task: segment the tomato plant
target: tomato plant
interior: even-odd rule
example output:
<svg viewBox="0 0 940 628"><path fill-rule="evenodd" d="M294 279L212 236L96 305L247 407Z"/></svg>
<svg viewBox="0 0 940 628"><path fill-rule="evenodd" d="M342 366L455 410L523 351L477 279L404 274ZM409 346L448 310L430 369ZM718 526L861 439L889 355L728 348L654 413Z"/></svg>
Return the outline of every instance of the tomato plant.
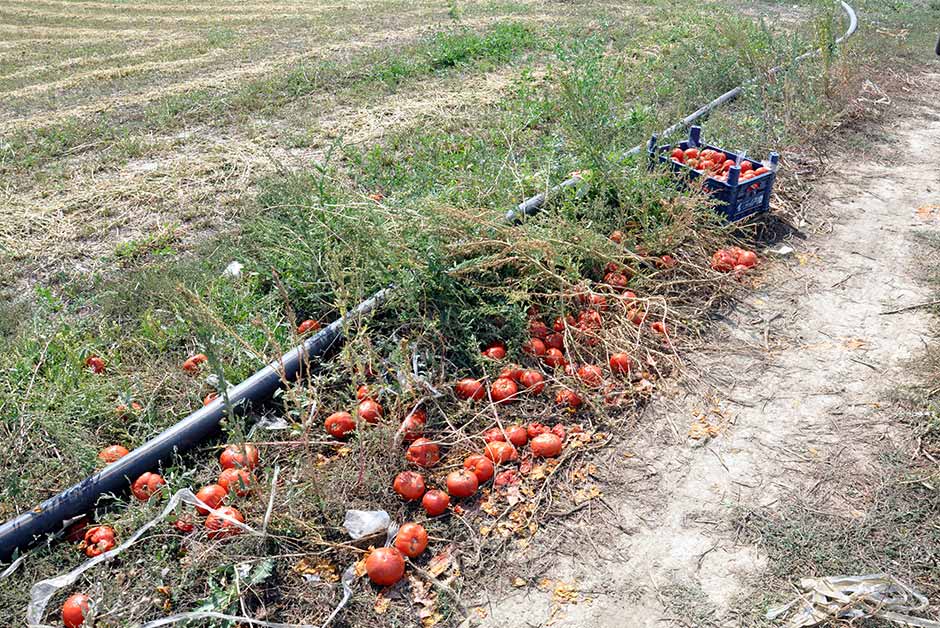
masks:
<svg viewBox="0 0 940 628"><path fill-rule="evenodd" d="M393 489L407 501L415 501L421 498L425 493L425 482L423 476L419 473L409 471L405 471L398 474L395 478L393 484Z"/></svg>
<svg viewBox="0 0 940 628"><path fill-rule="evenodd" d="M366 571L371 581L380 586L390 586L396 583L404 576L405 562L400 550L394 547L383 547L373 550L368 556L365 563Z"/></svg>

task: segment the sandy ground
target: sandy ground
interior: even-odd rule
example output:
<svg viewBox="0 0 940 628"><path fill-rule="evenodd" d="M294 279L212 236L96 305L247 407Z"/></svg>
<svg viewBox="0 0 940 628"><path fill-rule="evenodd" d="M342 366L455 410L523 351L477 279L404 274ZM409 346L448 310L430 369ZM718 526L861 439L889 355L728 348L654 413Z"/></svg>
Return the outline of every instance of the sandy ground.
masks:
<svg viewBox="0 0 940 628"><path fill-rule="evenodd" d="M649 430L611 454L608 465L623 470L616 486L611 483L601 504L568 521L569 539L543 538L513 566L533 586L519 588L485 607L490 626L591 626L596 627L745 626L735 605L758 586L768 559L759 549L738 541L730 528L736 511L776 509L788 496L813 494L833 512L849 517L863 517L867 502L843 480L846 476L878 477L878 454L887 444L904 447L886 399L893 388L908 383L907 361L923 350L930 319L925 308L890 312L930 301L928 288L918 282L915 233L940 228L940 209L923 210L940 203L940 170L925 171L919 158L940 141L940 119L926 102L893 104L886 139L877 151L860 146L843 153L818 185L806 238L786 241L796 251L769 264L748 297L719 325L708 350L694 356L688 371L711 375L712 387L692 377L658 399ZM703 413L721 432L708 441L687 438L688 427ZM940 74L924 76L922 93L937 93Z"/></svg>

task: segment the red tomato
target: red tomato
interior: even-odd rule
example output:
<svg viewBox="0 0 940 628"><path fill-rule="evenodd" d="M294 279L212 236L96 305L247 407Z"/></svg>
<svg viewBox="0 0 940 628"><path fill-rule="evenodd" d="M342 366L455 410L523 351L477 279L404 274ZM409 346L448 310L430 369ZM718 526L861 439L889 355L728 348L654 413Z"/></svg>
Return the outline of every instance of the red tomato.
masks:
<svg viewBox="0 0 940 628"><path fill-rule="evenodd" d="M229 468L222 471L218 479L218 485L222 487L227 494L234 491L236 496L243 497L251 492L253 484L253 478L250 472L245 469L239 469Z"/></svg>
<svg viewBox="0 0 940 628"><path fill-rule="evenodd" d="M393 489L407 501L415 501L419 499L424 495L426 486L423 476L419 473L409 471L405 471L398 474L395 478L393 484Z"/></svg>
<svg viewBox="0 0 940 628"><path fill-rule="evenodd" d="M522 349L525 354L532 356L539 357L545 354L546 350L545 342L538 338L532 338L523 345Z"/></svg>
<svg viewBox="0 0 940 628"><path fill-rule="evenodd" d="M372 397L372 394L368 386L364 384L358 387L356 395L358 401L363 401Z"/></svg>
<svg viewBox="0 0 940 628"><path fill-rule="evenodd" d="M722 249L720 249L713 254L711 262L711 268L720 272L727 272L731 270L735 264L735 259L729 251Z"/></svg>
<svg viewBox="0 0 940 628"><path fill-rule="evenodd" d="M486 394L485 389L481 381L469 378L459 380L456 384L455 391L457 396L462 399L467 400L479 400L484 398Z"/></svg>
<svg viewBox="0 0 940 628"><path fill-rule="evenodd" d="M771 171L767 168L762 166L753 171L756 177L767 173Z"/></svg>
<svg viewBox="0 0 940 628"><path fill-rule="evenodd" d="M723 164L726 160L726 156L723 152L719 151L714 151L712 156L712 160L717 164Z"/></svg>
<svg viewBox="0 0 940 628"><path fill-rule="evenodd" d="M499 373L498 378L503 378L510 379L514 381L518 381L520 376L522 372L522 369L516 365L511 365L503 368Z"/></svg>
<svg viewBox="0 0 940 628"><path fill-rule="evenodd" d="M220 455L220 464L223 469L242 467L252 469L258 466L259 462L259 454L257 448L250 444L246 444L243 451L242 446L229 444Z"/></svg>
<svg viewBox="0 0 940 628"><path fill-rule="evenodd" d="M624 235L621 231L615 230L610 234L609 239L613 241L618 244L622 242Z"/></svg>
<svg viewBox="0 0 940 628"><path fill-rule="evenodd" d="M496 464L501 464L517 460L518 456L516 449L510 443L497 441L486 444L484 451L484 455Z"/></svg>
<svg viewBox="0 0 940 628"><path fill-rule="evenodd" d="M603 282L618 290L626 289L628 282L627 277L621 273L615 272L606 274Z"/></svg>
<svg viewBox="0 0 940 628"><path fill-rule="evenodd" d="M306 319L299 324L296 331L297 335L303 335L312 330L320 330L320 325L317 321L310 319Z"/></svg>
<svg viewBox="0 0 940 628"><path fill-rule="evenodd" d="M425 438L418 438L409 446L405 456L407 461L425 468L431 467L437 464L440 459L440 451L438 445Z"/></svg>
<svg viewBox="0 0 940 628"><path fill-rule="evenodd" d="M564 336L560 333L552 333L544 340L547 348L546 355L550 353L552 349L559 351L564 351Z"/></svg>
<svg viewBox="0 0 940 628"><path fill-rule="evenodd" d="M754 267L757 263L757 258L756 254L752 251L742 251L742 253L738 256L737 260L737 264L742 265L748 268Z"/></svg>
<svg viewBox="0 0 940 628"><path fill-rule="evenodd" d="M609 357L609 364L610 368L613 373L624 374L629 375L631 370L632 360L628 353L615 353Z"/></svg>
<svg viewBox="0 0 940 628"><path fill-rule="evenodd" d="M699 169L704 170L711 170L715 167L715 163L709 159L703 159L699 164Z"/></svg>
<svg viewBox="0 0 940 628"><path fill-rule="evenodd" d="M565 331L566 326L574 326L576 322L575 318L571 315L567 315L564 317L557 317L553 324L553 328L555 332L562 333Z"/></svg>
<svg viewBox="0 0 940 628"><path fill-rule="evenodd" d="M592 365L584 365L577 370L578 377L588 386L593 387L597 387L601 385L603 381L603 372L599 367Z"/></svg>
<svg viewBox="0 0 940 628"><path fill-rule="evenodd" d="M90 612L91 606L91 599L87 595L80 593L76 593L67 598L62 608L62 620L65 628L78 628L83 625L86 615Z"/></svg>
<svg viewBox="0 0 940 628"><path fill-rule="evenodd" d="M207 406L217 399L219 397L218 393L214 392L210 392L204 397L203 402L204 406Z"/></svg>
<svg viewBox="0 0 940 628"><path fill-rule="evenodd" d="M448 474L446 478L446 484L448 493L453 496L459 498L465 498L474 494L477 490L479 481L475 474L465 468L461 468Z"/></svg>
<svg viewBox="0 0 940 628"><path fill-rule="evenodd" d="M677 161L680 163L684 162L684 156L685 158L684 152L681 148L677 147L671 151L671 155L670 155L672 159Z"/></svg>
<svg viewBox="0 0 940 628"><path fill-rule="evenodd" d="M143 406L139 403L133 400L130 404L130 409L129 411L128 406L124 404L120 404L115 407L115 413L118 417L125 418L130 414L137 414L143 410Z"/></svg>
<svg viewBox="0 0 940 628"><path fill-rule="evenodd" d="M555 457L561 453L562 447L562 440L555 433L546 433L538 436L531 441L530 445L533 455L544 458Z"/></svg>
<svg viewBox="0 0 940 628"><path fill-rule="evenodd" d="M94 526L86 531L82 544L85 554L89 557L96 557L116 547L115 532L110 526Z"/></svg>
<svg viewBox="0 0 940 628"><path fill-rule="evenodd" d="M529 334L533 337L543 339L548 335L549 331L545 323L537 319L532 319L529 323Z"/></svg>
<svg viewBox="0 0 940 628"><path fill-rule="evenodd" d="M602 325L602 319L600 313L595 310L585 310L580 312L578 318L578 326L582 329L599 329Z"/></svg>
<svg viewBox="0 0 940 628"><path fill-rule="evenodd" d="M360 402L357 410L359 417L368 423L373 424L377 423L383 417L383 410L380 404L371 399L367 399Z"/></svg>
<svg viewBox="0 0 940 628"><path fill-rule="evenodd" d="M730 159L726 159L723 163L722 166L722 170L723 172L727 172L731 167L735 165L734 161Z"/></svg>
<svg viewBox="0 0 940 628"><path fill-rule="evenodd" d="M149 472L146 472L131 484L131 489L134 496L141 501L148 501L152 495L158 492L166 483L163 477L158 474Z"/></svg>
<svg viewBox="0 0 940 628"><path fill-rule="evenodd" d="M84 363L86 367L90 369L93 373L98 374L102 374L105 370L105 361L100 357L96 355L91 355L86 358Z"/></svg>
<svg viewBox="0 0 940 628"><path fill-rule="evenodd" d="M590 295L589 302L590 306L596 308L597 310L604 311L606 310L608 306L606 298L602 295L593 293Z"/></svg>
<svg viewBox="0 0 940 628"><path fill-rule="evenodd" d="M494 427L487 430L483 432L483 438L485 442L490 443L488 442L506 441L506 437L502 429L498 427Z"/></svg>
<svg viewBox="0 0 940 628"><path fill-rule="evenodd" d="M483 356L491 359L498 360L505 358L506 354L506 347L501 343L496 342L492 344L482 352Z"/></svg>
<svg viewBox="0 0 940 628"><path fill-rule="evenodd" d="M404 574L405 568L405 561L400 550L394 547L382 547L372 551L366 559L366 571L371 581L380 586L390 586L398 582Z"/></svg>
<svg viewBox="0 0 940 628"><path fill-rule="evenodd" d="M447 511L450 501L449 495L443 491L437 489L433 489L424 494L422 501L422 505L429 517L435 517L440 515Z"/></svg>
<svg viewBox="0 0 940 628"><path fill-rule="evenodd" d="M550 367L556 367L565 365L566 361L561 351L553 347L549 349L543 359L543 362Z"/></svg>
<svg viewBox="0 0 940 628"><path fill-rule="evenodd" d="M539 394L543 392L545 387L544 378L539 372L531 370L524 370L519 377L519 382L526 391L535 394Z"/></svg>
<svg viewBox="0 0 940 628"><path fill-rule="evenodd" d="M572 390L562 388L556 394L556 404L567 406L572 409L577 409L582 403L580 396Z"/></svg>
<svg viewBox="0 0 940 628"><path fill-rule="evenodd" d="M677 262L672 256L667 254L660 257L656 264L661 268L670 269L676 266Z"/></svg>
<svg viewBox="0 0 940 628"><path fill-rule="evenodd" d="M198 373L200 365L208 361L207 355L200 353L185 360L181 368L188 373L193 374Z"/></svg>
<svg viewBox="0 0 940 628"><path fill-rule="evenodd" d="M113 445L108 447L107 447L99 452L97 457L105 463L110 464L115 462L129 453L129 451L124 447L120 445Z"/></svg>
<svg viewBox="0 0 940 628"><path fill-rule="evenodd" d="M694 170L698 170L699 160L696 158L691 158L687 159L686 164L690 168Z"/></svg>
<svg viewBox="0 0 940 628"><path fill-rule="evenodd" d="M184 534L191 533L196 529L190 517L188 516L181 516L174 521L173 526L180 532Z"/></svg>
<svg viewBox="0 0 940 628"><path fill-rule="evenodd" d="M517 447L522 447L528 442L528 436L525 427L518 425L513 425L506 429L507 440L513 445Z"/></svg>
<svg viewBox="0 0 940 628"><path fill-rule="evenodd" d="M514 396L518 393L518 386L513 380L505 378L499 378L494 381L490 389L490 397L494 403L506 403L513 400Z"/></svg>
<svg viewBox="0 0 940 628"><path fill-rule="evenodd" d="M684 150L684 156L686 159L695 158L699 158L699 149L692 147Z"/></svg>
<svg viewBox="0 0 940 628"><path fill-rule="evenodd" d="M356 429L356 423L350 413L344 411L340 411L332 414L325 419L324 426L326 431L335 438L340 439L344 438Z"/></svg>
<svg viewBox="0 0 940 628"><path fill-rule="evenodd" d="M645 320L646 314L642 309L638 307L639 308L632 308L627 312L627 317L634 325L638 326L642 325Z"/></svg>
<svg viewBox="0 0 940 628"><path fill-rule="evenodd" d="M654 332L664 336L667 335L668 331L666 324L662 321L657 321L652 323L650 327Z"/></svg>
<svg viewBox="0 0 940 628"><path fill-rule="evenodd" d="M417 408L403 420L400 430L405 442L412 442L423 435L427 420L426 412L421 408Z"/></svg>
<svg viewBox="0 0 940 628"><path fill-rule="evenodd" d="M205 521L205 528L208 530L207 535L209 539L221 539L240 534L243 530L233 523L217 514L210 514ZM244 523L244 518L240 512L234 508L228 506L219 508L219 513L226 515L240 523Z"/></svg>
<svg viewBox="0 0 940 628"><path fill-rule="evenodd" d="M550 431L550 429L542 423L535 422L530 424L527 429L527 435L530 440L541 434L546 433Z"/></svg>
<svg viewBox="0 0 940 628"><path fill-rule="evenodd" d="M565 436L565 425L558 423L552 427L551 432L552 434L556 435L559 439L564 440Z"/></svg>
<svg viewBox="0 0 940 628"><path fill-rule="evenodd" d="M494 466L491 460L485 456L480 454L472 454L466 458L463 465L465 469L473 473L477 478L478 484L482 484L492 478L494 473Z"/></svg>
<svg viewBox="0 0 940 628"><path fill-rule="evenodd" d="M227 494L226 489L217 484L209 484L198 491L195 496L207 506L215 510L220 507ZM202 515L209 515L209 510L200 506L196 506L196 510Z"/></svg>

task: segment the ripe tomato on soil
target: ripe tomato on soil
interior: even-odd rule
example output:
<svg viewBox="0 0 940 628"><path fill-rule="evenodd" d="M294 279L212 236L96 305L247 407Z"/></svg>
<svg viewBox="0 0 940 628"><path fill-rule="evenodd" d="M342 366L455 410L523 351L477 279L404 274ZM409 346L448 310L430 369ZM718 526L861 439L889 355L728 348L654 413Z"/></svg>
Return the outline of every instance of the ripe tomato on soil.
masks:
<svg viewBox="0 0 940 628"><path fill-rule="evenodd" d="M458 397L465 400L479 400L484 398L487 393L483 384L480 380L469 378L465 378L458 381L455 386L455 392Z"/></svg>
<svg viewBox="0 0 940 628"><path fill-rule="evenodd" d="M405 471L398 474L395 478L393 484L393 489L407 501L415 501L421 498L425 493L425 482L423 476L419 473L409 471Z"/></svg>
<svg viewBox="0 0 940 628"><path fill-rule="evenodd" d="M383 410L381 405L377 402L371 399L365 399L359 403L357 410L359 416L368 423L375 424L379 422L383 415Z"/></svg>
<svg viewBox="0 0 940 628"><path fill-rule="evenodd" d="M91 600L89 596L81 593L75 593L68 597L64 603L62 609L62 620L65 628L78 628L84 624L85 617L89 614L91 607Z"/></svg>
<svg viewBox="0 0 940 628"><path fill-rule="evenodd" d="M371 581L381 586L390 586L398 582L404 574L405 566L404 558L400 550L394 547L382 547L372 551L366 559L366 571Z"/></svg>
<svg viewBox="0 0 940 628"><path fill-rule="evenodd" d="M449 495L443 491L436 489L432 489L424 494L422 501L422 505L429 517L434 517L442 515L447 511L450 501Z"/></svg>
<svg viewBox="0 0 940 628"><path fill-rule="evenodd" d="M465 498L474 494L478 487L479 481L476 475L472 472L464 468L462 468L451 472L447 475L446 480L447 491L452 496L459 498Z"/></svg>
<svg viewBox="0 0 940 628"><path fill-rule="evenodd" d="M485 456L495 463L502 464L509 462L514 461L518 458L518 454L514 446L508 442L494 441L486 445L484 451Z"/></svg>
<svg viewBox="0 0 940 628"><path fill-rule="evenodd" d="M223 469L232 468L242 468L253 469L258 466L260 458L257 448L251 444L247 444L243 446L231 444L226 446L220 455L220 464Z"/></svg>
<svg viewBox="0 0 940 628"><path fill-rule="evenodd" d="M543 361L546 365L554 368L565 365L566 361L562 352L558 349L553 347L549 349L543 359Z"/></svg>
<svg viewBox="0 0 940 628"><path fill-rule="evenodd" d="M218 485L222 487L227 493L234 492L237 496L242 497L250 493L253 487L253 477L249 471L245 469L237 469L231 468L222 470L218 479Z"/></svg>
<svg viewBox="0 0 940 628"><path fill-rule="evenodd" d="M395 546L401 553L410 558L414 558L423 553L427 546L428 538L427 532L422 525L413 522L409 522L402 525L395 539Z"/></svg>
<svg viewBox="0 0 940 628"><path fill-rule="evenodd" d="M521 425L514 425L507 428L506 429L507 440L513 445L517 447L524 447L528 440L528 436L525 427Z"/></svg>
<svg viewBox="0 0 940 628"><path fill-rule="evenodd" d="M243 530L228 520L216 514L210 514L205 521L205 527L207 530L207 536L211 539L220 539L236 535L241 533ZM244 523L244 518L242 514L234 508L226 506L218 509L220 513L228 516L240 523Z"/></svg>
<svg viewBox="0 0 940 628"><path fill-rule="evenodd" d="M513 380L506 378L498 378L491 384L490 393L491 398L494 403L506 403L513 400L513 398L518 392L518 386Z"/></svg>
<svg viewBox="0 0 940 628"><path fill-rule="evenodd" d="M482 352L483 356L495 360L502 360L506 355L506 347L501 343L497 342L492 344Z"/></svg>
<svg viewBox="0 0 940 628"><path fill-rule="evenodd" d="M563 405L575 410L582 405L582 400L577 393L569 389L560 389L556 394L555 400L557 405Z"/></svg>
<svg viewBox="0 0 940 628"><path fill-rule="evenodd" d="M550 433L540 434L531 441L530 446L533 454L537 457L556 457L561 453L562 447L562 439L554 433Z"/></svg>
<svg viewBox="0 0 940 628"><path fill-rule="evenodd" d="M632 368L632 359L628 353L615 353L610 356L609 363L610 368L613 373L629 375Z"/></svg>
<svg viewBox="0 0 940 628"><path fill-rule="evenodd" d="M603 382L603 373L601 369L594 365L583 365L578 369L577 374L578 376L585 385L592 387L599 387Z"/></svg>
<svg viewBox="0 0 940 628"><path fill-rule="evenodd" d="M218 509L227 495L226 489L218 484L210 484L203 487L197 492L195 496L210 508L214 509ZM209 510L197 505L196 509L199 514L204 515L209 514Z"/></svg>
<svg viewBox="0 0 940 628"><path fill-rule="evenodd" d="M205 363L209 360L205 354L200 353L192 356L183 362L182 369L189 374L194 374L198 372L201 364Z"/></svg>
<svg viewBox="0 0 940 628"><path fill-rule="evenodd" d="M131 486L132 493L138 499L142 501L147 501L166 484L164 478L158 474L150 472L146 472L136 479Z"/></svg>
<svg viewBox="0 0 940 628"><path fill-rule="evenodd" d="M427 413L421 408L416 408L413 412L404 419L400 428L403 440L406 442L411 442L423 436L427 421Z"/></svg>
<svg viewBox="0 0 940 628"><path fill-rule="evenodd" d="M440 453L439 446L426 438L417 438L408 448L406 454L406 460L412 463L425 468L431 467L437 464L440 459Z"/></svg>
<svg viewBox="0 0 940 628"><path fill-rule="evenodd" d="M120 445L113 445L108 447L107 447L99 452L97 457L105 463L110 464L115 462L129 453L129 451L124 447Z"/></svg>
<svg viewBox="0 0 940 628"><path fill-rule="evenodd" d="M539 372L532 370L526 370L521 372L518 381L526 392L530 392L534 394L539 394L543 392L545 388L544 378Z"/></svg>
<svg viewBox="0 0 940 628"><path fill-rule="evenodd" d="M506 436L503 431L500 427L495 427L487 429L483 433L483 438L485 442L490 443L488 442L507 441Z"/></svg>
<svg viewBox="0 0 940 628"><path fill-rule="evenodd" d="M88 529L85 534L82 545L85 553L88 557L96 557L116 547L115 532L110 526L95 526Z"/></svg>
<svg viewBox="0 0 940 628"><path fill-rule="evenodd" d="M303 335L310 331L315 331L320 329L320 324L315 320L310 319L306 319L299 324L296 331L297 335Z"/></svg>
<svg viewBox="0 0 940 628"><path fill-rule="evenodd" d="M478 454L472 454L466 458L463 464L464 468L474 474L477 478L479 485L489 480L494 476L494 465L492 461L484 455Z"/></svg>
<svg viewBox="0 0 940 628"><path fill-rule="evenodd" d="M539 357L545 354L547 350L545 343L540 338L533 338L523 344L522 350L525 354L536 357Z"/></svg>
<svg viewBox="0 0 940 628"><path fill-rule="evenodd" d="M93 373L97 374L101 374L106 370L105 361L100 357L96 355L91 355L86 358L84 363L86 367L90 369Z"/></svg>
<svg viewBox="0 0 940 628"><path fill-rule="evenodd" d="M326 418L324 425L326 432L335 438L341 439L356 430L356 423L350 413L342 411L331 414Z"/></svg>

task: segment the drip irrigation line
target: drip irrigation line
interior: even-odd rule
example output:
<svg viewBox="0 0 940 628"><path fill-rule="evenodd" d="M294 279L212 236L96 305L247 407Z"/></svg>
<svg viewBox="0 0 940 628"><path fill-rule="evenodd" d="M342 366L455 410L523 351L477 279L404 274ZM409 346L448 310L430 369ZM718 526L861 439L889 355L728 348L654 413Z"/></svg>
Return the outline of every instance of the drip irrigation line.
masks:
<svg viewBox="0 0 940 628"><path fill-rule="evenodd" d="M807 59L820 53L821 49L817 48L800 55L789 62L772 68L763 75L755 77L721 95L665 130L656 137L666 137L679 130L687 127L716 108L735 99L743 92L744 88L757 82L764 77L772 77L783 69L792 67ZM516 224L522 221L524 217L537 214L547 199L566 189L581 183L582 179L577 176L572 176L561 183L551 187L546 191L529 198L507 212L505 218L507 222ZM837 45L854 35L858 27L857 16L854 9L844 1L840 1L841 6L849 20L849 24L845 33L833 42ZM648 144L644 143L631 148L623 154L624 158L637 154L646 148ZM940 41L938 41L938 54L940 54Z"/></svg>
<svg viewBox="0 0 940 628"><path fill-rule="evenodd" d="M352 323L370 314L387 302L394 294L394 287L389 287L380 291L305 341L228 391L228 406L222 395L115 462L29 511L0 526L0 560L9 560L16 550L28 548L44 535L59 531L64 522L92 510L101 495L126 493L131 482L147 471L152 471L181 452L191 448L218 431L220 422L232 412L242 414L251 406L269 400L276 390L302 376L309 368L312 360L322 357L342 341L346 328Z"/></svg>

